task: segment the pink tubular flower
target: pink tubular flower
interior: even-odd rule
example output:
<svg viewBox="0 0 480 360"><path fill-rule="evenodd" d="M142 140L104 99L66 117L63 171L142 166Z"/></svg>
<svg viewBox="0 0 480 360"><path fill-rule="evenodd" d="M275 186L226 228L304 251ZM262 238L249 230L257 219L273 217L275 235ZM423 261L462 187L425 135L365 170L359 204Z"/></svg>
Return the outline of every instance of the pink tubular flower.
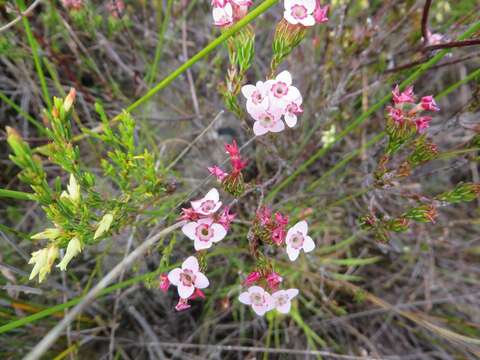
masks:
<svg viewBox="0 0 480 360"><path fill-rule="evenodd" d="M199 214L206 216L212 215L221 207L222 203L219 199L219 194L218 189L212 188L203 198L192 202L191 203L193 210Z"/></svg>
<svg viewBox="0 0 480 360"><path fill-rule="evenodd" d="M314 13L316 6L316 0L285 0L284 3L285 10L284 13L284 17L290 24L295 25L300 24L304 26L311 26L315 25L316 19L315 21Z"/></svg>
<svg viewBox="0 0 480 360"><path fill-rule="evenodd" d="M288 216L281 214L283 213L277 212L276 212L274 216L275 217L275 221L280 225L286 226L287 225L289 220L288 221Z"/></svg>
<svg viewBox="0 0 480 360"><path fill-rule="evenodd" d="M211 167L208 167L208 171L209 171L211 175L215 176L219 182L222 182L224 179L228 174L229 173L224 172L221 168L215 165Z"/></svg>
<svg viewBox="0 0 480 360"><path fill-rule="evenodd" d="M423 110L430 111L438 112L440 109L436 103L432 95L429 96L425 96L421 98L421 106Z"/></svg>
<svg viewBox="0 0 480 360"><path fill-rule="evenodd" d="M265 134L269 132L277 133L282 131L286 128L281 118L281 113L277 112L267 112L269 111L259 109L252 113L252 117L256 120L253 126L253 131L256 136L260 136Z"/></svg>
<svg viewBox="0 0 480 360"><path fill-rule="evenodd" d="M316 23L323 23L328 21L328 17L327 16L329 8L329 5L322 7L319 0L317 0L315 9L313 13L313 17L314 17Z"/></svg>
<svg viewBox="0 0 480 360"><path fill-rule="evenodd" d="M271 291L272 290L273 291L277 289L279 285L283 280L283 279L279 274L275 272L271 272L266 278L266 280Z"/></svg>
<svg viewBox="0 0 480 360"><path fill-rule="evenodd" d="M218 223L222 225L225 229L227 231L229 230L230 226L234 219L235 219L236 215L232 213L230 213L230 209L229 207L225 207L223 211L217 221L218 221Z"/></svg>
<svg viewBox="0 0 480 360"><path fill-rule="evenodd" d="M166 274L161 274L160 277L160 282L159 287L161 291L165 293L167 292L170 285L170 280L169 282L168 275Z"/></svg>
<svg viewBox="0 0 480 360"><path fill-rule="evenodd" d="M432 119L432 117L428 116L424 116L415 120L415 124L417 128L418 133L422 133L427 129L428 129L430 123Z"/></svg>
<svg viewBox="0 0 480 360"><path fill-rule="evenodd" d="M278 226L274 228L271 235L271 239L275 245L279 246L282 245L286 237L286 233L285 226Z"/></svg>
<svg viewBox="0 0 480 360"><path fill-rule="evenodd" d="M291 308L291 300L298 295L299 292L298 289L292 288L293 289L283 290L279 290L272 294L272 296L274 304L274 308L279 312L285 314L289 313L289 312Z"/></svg>
<svg viewBox="0 0 480 360"><path fill-rule="evenodd" d="M253 310L257 315L262 316L267 312L274 308L274 304L272 296L262 288L258 286L251 286L247 291L240 294L239 297L239 301L244 304L252 306Z"/></svg>
<svg viewBox="0 0 480 360"><path fill-rule="evenodd" d="M214 21L214 25L221 27L226 27L230 25L234 22L233 9L231 2L224 2L222 7L221 5L220 7L221 1L215 1L215 5L214 5L212 10L212 14ZM214 6L218 4L220 6Z"/></svg>
<svg viewBox="0 0 480 360"><path fill-rule="evenodd" d="M402 109L393 107L392 106L388 106L387 109L388 114L394 121L398 123L402 123L404 118L404 114Z"/></svg>
<svg viewBox="0 0 480 360"><path fill-rule="evenodd" d="M249 273L243 283L244 286L249 286L255 283L259 280L261 279L261 275L258 271L254 271L250 273Z"/></svg>
<svg viewBox="0 0 480 360"><path fill-rule="evenodd" d="M245 85L241 88L241 92L247 100L246 106L248 114L251 114L259 108L267 111L269 105L268 90L265 83L261 81L257 81L256 85L249 84Z"/></svg>
<svg viewBox="0 0 480 360"><path fill-rule="evenodd" d="M413 89L412 85L407 88L406 88L404 92L400 92L399 86L397 84L396 86L392 92L393 98L393 100L395 104L409 103L414 103L415 101Z"/></svg>
<svg viewBox="0 0 480 360"><path fill-rule="evenodd" d="M182 232L189 238L194 241L194 247L196 251L198 251L210 248L213 244L222 240L226 236L227 232L224 226L219 223L214 223L212 218L204 218L194 222L190 222L186 224L182 227Z"/></svg>
<svg viewBox="0 0 480 360"><path fill-rule="evenodd" d="M208 287L209 283L208 278L204 274L200 272L199 268L199 264L197 260L194 256L189 256L183 263L181 268L176 268L170 271L168 275L168 279L173 285L177 286L179 296L183 299L187 299L194 293L196 288L201 289Z"/></svg>
<svg viewBox="0 0 480 360"><path fill-rule="evenodd" d="M295 261L298 257L302 248L305 253L312 251L315 247L315 244L311 237L307 235L308 230L308 226L307 222L303 220L299 222L289 229L286 236L286 242L287 246L286 249L288 256L291 261Z"/></svg>
<svg viewBox="0 0 480 360"><path fill-rule="evenodd" d="M270 224L271 220L271 215L272 217L271 211L268 207L264 206L257 211L256 215L259 220L261 225L264 226Z"/></svg>
<svg viewBox="0 0 480 360"><path fill-rule="evenodd" d="M175 310L178 311L183 311L188 309L192 306L188 303L188 299L186 299L180 298L176 306L175 305Z"/></svg>
<svg viewBox="0 0 480 360"><path fill-rule="evenodd" d="M200 217L198 213L196 213L194 209L190 208L182 208L182 214L180 217L181 220L195 221L199 219Z"/></svg>

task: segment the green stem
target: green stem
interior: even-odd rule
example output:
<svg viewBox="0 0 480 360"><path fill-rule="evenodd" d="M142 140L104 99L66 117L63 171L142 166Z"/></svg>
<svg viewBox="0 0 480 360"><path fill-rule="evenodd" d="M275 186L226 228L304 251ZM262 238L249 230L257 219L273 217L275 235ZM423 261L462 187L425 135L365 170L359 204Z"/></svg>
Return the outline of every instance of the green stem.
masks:
<svg viewBox="0 0 480 360"><path fill-rule="evenodd" d="M43 125L37 120L21 109L21 107L19 106L4 94L0 91L0 99L14 109L17 113L23 117L33 125L34 125L41 134L46 134L46 132Z"/></svg>
<svg viewBox="0 0 480 360"><path fill-rule="evenodd" d="M387 102L391 100L392 95L388 94L352 122L341 132L335 137L335 141L330 145L320 149L303 163L288 177L278 185L272 189L266 198L266 201L270 201L275 197L277 193L288 185L307 169L316 161L323 156L337 143L358 127L377 111L381 109ZM403 89L411 84L416 80L432 66L439 62L451 50L447 49L444 49L431 58L429 61L423 64L405 80L400 84L400 88ZM463 40L469 37L477 31L480 30L480 20L470 27L466 32L459 36L457 40Z"/></svg>
<svg viewBox="0 0 480 360"><path fill-rule="evenodd" d="M33 35L27 16L23 16L22 21L32 53L35 67L39 79L44 100L50 110L52 107L52 101L48 89L42 67L39 53L39 49L38 44ZM17 0L17 5L22 12L26 10L24 0Z"/></svg>
<svg viewBox="0 0 480 360"><path fill-rule="evenodd" d="M28 193L24 192L10 190L4 189L0 189L0 198L12 198L20 200L35 200L33 194Z"/></svg>

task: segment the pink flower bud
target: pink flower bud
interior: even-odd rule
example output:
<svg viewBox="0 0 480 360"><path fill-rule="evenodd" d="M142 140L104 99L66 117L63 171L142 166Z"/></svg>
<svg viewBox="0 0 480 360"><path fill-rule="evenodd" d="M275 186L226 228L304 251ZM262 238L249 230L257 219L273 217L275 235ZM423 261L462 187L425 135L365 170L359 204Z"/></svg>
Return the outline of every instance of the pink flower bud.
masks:
<svg viewBox="0 0 480 360"><path fill-rule="evenodd" d="M400 93L400 90L398 85L396 85L396 86L392 92L394 104L411 103L415 103L413 87L412 86L408 87L405 91Z"/></svg>
<svg viewBox="0 0 480 360"><path fill-rule="evenodd" d="M267 207L265 206L259 209L256 214L257 218L262 226L264 226L270 223L271 221L271 210Z"/></svg>
<svg viewBox="0 0 480 360"><path fill-rule="evenodd" d="M202 290L195 288L194 293L187 299L189 300L193 300L197 298L205 299L206 297Z"/></svg>
<svg viewBox="0 0 480 360"><path fill-rule="evenodd" d="M423 110L430 111L434 111L436 112L440 110L433 97L434 96L426 96L421 98L421 106Z"/></svg>
<svg viewBox="0 0 480 360"><path fill-rule="evenodd" d="M390 106L388 106L387 109L388 114L394 121L398 123L402 123L404 118L404 114L402 110L402 109L397 108Z"/></svg>
<svg viewBox="0 0 480 360"><path fill-rule="evenodd" d="M182 214L180 217L181 220L195 221L199 219L200 217L200 215L191 208L182 208Z"/></svg>
<svg viewBox="0 0 480 360"><path fill-rule="evenodd" d="M261 274L257 271L253 271L255 272L251 272L244 281L243 284L245 286L249 286L257 282L261 278Z"/></svg>
<svg viewBox="0 0 480 360"><path fill-rule="evenodd" d="M423 133L429 126L429 124L432 119L432 117L428 116L418 118L415 122L415 124L417 128L418 133Z"/></svg>
<svg viewBox="0 0 480 360"><path fill-rule="evenodd" d="M272 291L274 291L278 288L279 284L283 281L283 279L279 274L275 272L271 272L266 278L268 285Z"/></svg>
<svg viewBox="0 0 480 360"><path fill-rule="evenodd" d="M209 171L211 175L215 176L219 182L223 181L224 179L228 174L229 173L224 172L221 168L215 165L211 167L208 167L208 171Z"/></svg>
<svg viewBox="0 0 480 360"><path fill-rule="evenodd" d="M169 282L168 275L166 274L161 274L160 277L160 284L159 286L160 290L164 292L165 293L167 292L170 285L170 280Z"/></svg>
<svg viewBox="0 0 480 360"><path fill-rule="evenodd" d="M282 245L284 242L286 235L286 231L284 226L277 226L272 232L271 240L278 246Z"/></svg>
<svg viewBox="0 0 480 360"><path fill-rule="evenodd" d="M275 221L280 225L286 226L288 223L288 216L286 215L281 214L280 212L276 212L275 215Z"/></svg>
<svg viewBox="0 0 480 360"><path fill-rule="evenodd" d="M222 225L223 225L226 230L228 231L230 227L231 222L235 219L236 215L230 213L230 209L229 207L225 207L217 222Z"/></svg>
<svg viewBox="0 0 480 360"><path fill-rule="evenodd" d="M188 304L188 299L186 299L180 298L176 306L175 305L175 310L178 311L182 311L190 308L191 306L192 305Z"/></svg>
<svg viewBox="0 0 480 360"><path fill-rule="evenodd" d="M315 20L316 23L323 23L328 21L328 19L327 14L329 9L329 5L327 5L324 7L323 8L318 0L317 0L316 7L314 11L313 16Z"/></svg>

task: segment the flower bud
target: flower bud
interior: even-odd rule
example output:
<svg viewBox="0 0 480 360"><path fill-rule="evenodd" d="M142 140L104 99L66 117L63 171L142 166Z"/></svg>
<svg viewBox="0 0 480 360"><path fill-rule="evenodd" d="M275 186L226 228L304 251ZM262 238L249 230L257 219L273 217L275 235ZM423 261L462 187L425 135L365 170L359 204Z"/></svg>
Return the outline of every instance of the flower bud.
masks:
<svg viewBox="0 0 480 360"><path fill-rule="evenodd" d="M73 88L71 88L68 95L66 96L64 101L63 104L63 109L65 112L66 113L70 110L75 100L76 96L76 90Z"/></svg>
<svg viewBox="0 0 480 360"><path fill-rule="evenodd" d="M102 218L98 225L97 229L94 235L94 240L95 240L100 237L109 230L113 220L113 215L109 213L106 213Z"/></svg>
<svg viewBox="0 0 480 360"><path fill-rule="evenodd" d="M276 28L274 37L272 45L273 49L273 55L271 65L271 73L274 74L281 63L305 37L306 33L306 28L299 24L293 25L284 19L282 19L278 24Z"/></svg>
<svg viewBox="0 0 480 360"><path fill-rule="evenodd" d="M42 249L32 253L31 258L28 263L34 265L30 275L29 280L31 280L38 275L39 280L40 284L50 272L53 264L59 253L58 247L56 245L52 245L47 248Z"/></svg>
<svg viewBox="0 0 480 360"><path fill-rule="evenodd" d="M83 249L83 245L78 237L73 237L69 242L67 246L66 252L62 260L57 266L61 271L65 271L69 262L70 262L72 258L79 254L82 250Z"/></svg>
<svg viewBox="0 0 480 360"><path fill-rule="evenodd" d="M31 239L37 240L44 239L54 240L60 236L61 232L62 231L58 228L48 228L43 231L32 236L31 235Z"/></svg>

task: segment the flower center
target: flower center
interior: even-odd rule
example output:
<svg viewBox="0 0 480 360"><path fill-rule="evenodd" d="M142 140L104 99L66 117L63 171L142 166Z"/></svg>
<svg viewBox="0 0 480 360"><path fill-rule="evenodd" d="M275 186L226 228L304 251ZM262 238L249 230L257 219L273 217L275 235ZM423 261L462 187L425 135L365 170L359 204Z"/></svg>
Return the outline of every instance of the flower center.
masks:
<svg viewBox="0 0 480 360"><path fill-rule="evenodd" d="M215 204L213 200L207 200L203 202L202 201L201 207L202 211L207 213L213 210L215 206Z"/></svg>
<svg viewBox="0 0 480 360"><path fill-rule="evenodd" d="M195 280L195 276L191 270L185 269L187 270L183 270L183 271L180 275L180 279L184 286L192 286Z"/></svg>
<svg viewBox="0 0 480 360"><path fill-rule="evenodd" d="M207 224L202 224L198 226L196 230L196 235L199 239L201 241L208 242L213 236L213 229Z"/></svg>
<svg viewBox="0 0 480 360"><path fill-rule="evenodd" d="M294 5L291 9L291 16L297 19L304 19L307 15L307 10L305 6L301 5Z"/></svg>
<svg viewBox="0 0 480 360"><path fill-rule="evenodd" d="M288 296L286 295L282 295L276 298L276 304L277 306L281 306L287 304L288 300Z"/></svg>
<svg viewBox="0 0 480 360"><path fill-rule="evenodd" d="M264 113L260 120L261 125L266 128L270 128L275 124L275 120L273 116L267 113Z"/></svg>
<svg viewBox="0 0 480 360"><path fill-rule="evenodd" d="M290 242L293 248L298 249L299 249L303 246L304 240L302 233L298 232L292 236L290 240Z"/></svg>
<svg viewBox="0 0 480 360"><path fill-rule="evenodd" d="M264 304L265 300L263 295L259 293L254 293L250 295L250 299L252 304L255 305L260 306Z"/></svg>
<svg viewBox="0 0 480 360"><path fill-rule="evenodd" d="M263 98L262 94L257 90L252 94L252 99L253 103L257 105L258 104L262 102Z"/></svg>
<svg viewBox="0 0 480 360"><path fill-rule="evenodd" d="M285 96L288 92L288 87L286 83L282 82L276 82L272 87L272 91L274 95L274 96L279 98Z"/></svg>

